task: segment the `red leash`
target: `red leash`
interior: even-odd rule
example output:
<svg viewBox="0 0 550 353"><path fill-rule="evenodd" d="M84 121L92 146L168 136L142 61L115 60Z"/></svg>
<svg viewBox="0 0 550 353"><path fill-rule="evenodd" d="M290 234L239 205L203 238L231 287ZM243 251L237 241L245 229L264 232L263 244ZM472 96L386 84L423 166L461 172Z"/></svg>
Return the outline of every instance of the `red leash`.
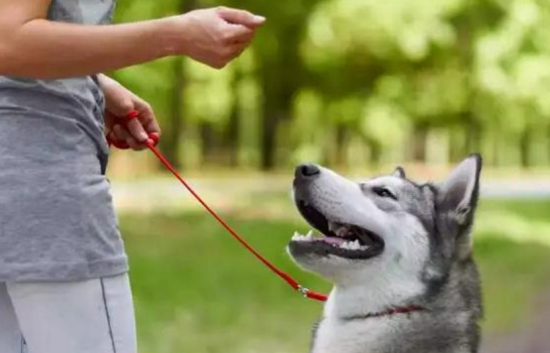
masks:
<svg viewBox="0 0 550 353"><path fill-rule="evenodd" d="M185 180L175 168L160 151L156 146L158 142L158 134L150 134L150 138L145 144L158 159L180 182L204 208L212 217L216 219L221 226L226 229L229 234L273 272L291 286L295 290L305 297L311 299L319 301L326 301L328 296L308 289L300 285L297 281L288 274L279 269L251 246L225 221L209 206ZM114 141L108 137L109 144L121 149L128 149L128 144ZM126 118L126 123L139 116L139 112L133 110Z"/></svg>

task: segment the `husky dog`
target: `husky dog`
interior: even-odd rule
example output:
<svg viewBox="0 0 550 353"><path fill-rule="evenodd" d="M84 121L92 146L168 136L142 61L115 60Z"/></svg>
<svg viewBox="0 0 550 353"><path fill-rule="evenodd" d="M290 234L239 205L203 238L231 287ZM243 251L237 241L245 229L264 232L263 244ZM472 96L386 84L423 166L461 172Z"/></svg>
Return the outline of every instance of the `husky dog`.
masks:
<svg viewBox="0 0 550 353"><path fill-rule="evenodd" d="M288 248L290 255L304 269L319 274L335 284L324 310L324 314L315 331L311 353L477 353L480 337L478 323L482 316L480 282L477 269L472 257L472 228L479 190L479 180L482 163L480 155L472 155L461 163L442 184L417 184L407 178L403 169L399 168L392 174L357 183L344 178L327 169L311 164L297 166L294 183L294 198L300 212L307 222L322 234L318 236L295 234Z"/></svg>

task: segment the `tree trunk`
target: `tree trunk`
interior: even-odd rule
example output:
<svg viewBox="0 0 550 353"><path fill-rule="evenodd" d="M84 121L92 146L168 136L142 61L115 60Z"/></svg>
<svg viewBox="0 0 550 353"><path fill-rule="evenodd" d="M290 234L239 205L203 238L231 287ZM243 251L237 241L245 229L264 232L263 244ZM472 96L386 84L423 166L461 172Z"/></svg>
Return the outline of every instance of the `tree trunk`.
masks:
<svg viewBox="0 0 550 353"><path fill-rule="evenodd" d="M306 26L303 21L297 21L283 30L281 34L285 39L285 45L279 46L279 50L275 52L276 56L262 54L259 75L261 81L263 96L262 112L263 116L261 138L261 166L262 170L269 170L274 168L276 163L276 146L279 123L285 119L290 119L292 112L292 107L294 96L302 84L302 78L304 71L303 63L300 54L302 34Z"/></svg>
<svg viewBox="0 0 550 353"><path fill-rule="evenodd" d="M216 157L215 155L217 150L216 141L217 141L215 131L213 127L211 122L201 121L199 127L200 136L201 142L201 146L202 164L208 164L216 162Z"/></svg>
<svg viewBox="0 0 550 353"><path fill-rule="evenodd" d="M171 100L171 106L167 128L165 129L163 139L165 152L170 161L178 168L182 168L182 160L180 154L180 140L185 126L184 107L183 97L187 79L184 68L184 60L179 57L175 57L172 63L172 70L173 82ZM198 7L198 0L178 0L177 10L181 13L186 13Z"/></svg>
<svg viewBox="0 0 550 353"><path fill-rule="evenodd" d="M463 139L466 133L467 129L460 126L460 128L454 129L450 128L448 132L450 141L449 151L448 155L449 161L452 164L456 163L461 160L464 156L464 141Z"/></svg>
<svg viewBox="0 0 550 353"><path fill-rule="evenodd" d="M174 58L172 70L173 82L171 104L171 111L169 115L169 120L163 136L164 148L168 158L177 168L181 168L182 162L180 154L180 138L183 131L184 124L183 94L186 78L184 77L183 60L180 58Z"/></svg>
<svg viewBox="0 0 550 353"><path fill-rule="evenodd" d="M335 165L343 167L347 167L348 162L347 157L347 145L348 140L349 132L346 126L342 124L338 124L335 130L336 137L335 156Z"/></svg>
<svg viewBox="0 0 550 353"><path fill-rule="evenodd" d="M424 163L426 160L427 152L426 154L428 131L428 126L425 124L419 124L414 127L413 133L412 150L412 159L416 162L420 162Z"/></svg>
<svg viewBox="0 0 550 353"><path fill-rule="evenodd" d="M528 125L522 133L519 142L520 146L520 151L521 165L523 168L527 168L531 167L530 150L530 143L533 136L532 131Z"/></svg>
<svg viewBox="0 0 550 353"><path fill-rule="evenodd" d="M275 150L277 129L279 124L279 118L277 112L269 111L264 111L263 118L262 130L261 153L261 169L265 171L272 170L275 166ZM267 104L264 106L267 108Z"/></svg>
<svg viewBox="0 0 550 353"><path fill-rule="evenodd" d="M238 95L239 84L242 79L242 71L237 67L232 82L231 89L234 95L234 98L225 135L224 147L227 152L229 167L237 167L239 163L239 151L240 129L240 112L241 104L239 94Z"/></svg>
<svg viewBox="0 0 550 353"><path fill-rule="evenodd" d="M500 134L496 131L496 127L495 130L493 130L492 134L487 134L486 138L492 139L493 140L492 147L492 161L490 161L490 164L494 167L499 167L501 164L501 141Z"/></svg>
<svg viewBox="0 0 550 353"><path fill-rule="evenodd" d="M290 117L292 106L292 100L285 91L292 89L279 79L281 78L276 74L277 71L271 68L265 68L261 74L262 80L262 88L264 97L262 105L261 142L261 169L264 171L272 170L276 164L276 146L279 124L286 117Z"/></svg>
<svg viewBox="0 0 550 353"><path fill-rule="evenodd" d="M382 159L382 151L383 153L382 147L379 142L374 141L373 140L369 146L371 154L370 159L370 161L369 161L372 166L379 167Z"/></svg>
<svg viewBox="0 0 550 353"><path fill-rule="evenodd" d="M239 140L240 136L239 129L240 116L239 107L238 103L235 104L231 111L226 137L226 149L228 156L228 162L229 166L233 168L238 166L239 162Z"/></svg>
<svg viewBox="0 0 550 353"><path fill-rule="evenodd" d="M468 117L467 123L466 136L466 148L467 150L465 154L475 153L476 152L480 152L481 128L472 117Z"/></svg>

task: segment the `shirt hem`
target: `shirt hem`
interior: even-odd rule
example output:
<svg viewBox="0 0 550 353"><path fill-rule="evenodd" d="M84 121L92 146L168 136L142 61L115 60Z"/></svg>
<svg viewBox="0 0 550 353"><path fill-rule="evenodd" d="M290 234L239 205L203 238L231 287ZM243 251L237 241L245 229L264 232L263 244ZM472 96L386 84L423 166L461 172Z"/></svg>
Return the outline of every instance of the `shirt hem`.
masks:
<svg viewBox="0 0 550 353"><path fill-rule="evenodd" d="M129 272L128 258L124 255L93 262L77 263L65 263L47 264L33 263L32 265L26 264L3 264L0 260L0 282L63 282L84 281L97 278L115 276Z"/></svg>

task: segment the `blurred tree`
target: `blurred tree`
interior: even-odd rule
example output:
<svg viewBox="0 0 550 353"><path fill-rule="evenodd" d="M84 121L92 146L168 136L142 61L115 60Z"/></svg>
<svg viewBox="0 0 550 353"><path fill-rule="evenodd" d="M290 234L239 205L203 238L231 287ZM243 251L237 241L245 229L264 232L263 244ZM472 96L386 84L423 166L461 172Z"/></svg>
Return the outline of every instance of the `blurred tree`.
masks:
<svg viewBox="0 0 550 353"><path fill-rule="evenodd" d="M186 86L187 78L184 66L185 62L183 58L172 58L173 83L172 92L171 110L168 123L169 127L165 134L167 157L174 162L176 167L181 168L180 143L185 125L184 104L183 98L184 96L184 90ZM193 10L199 7L200 0L176 0L176 6L178 13L185 13Z"/></svg>
<svg viewBox="0 0 550 353"><path fill-rule="evenodd" d="M117 79L134 90L152 103L163 128L162 144L168 157L176 166L181 167L180 144L184 131L185 114L184 90L187 81L185 67L185 58L170 58L156 62L129 68L114 73ZM164 16L191 11L199 5L198 0L161 0L153 2L147 2L127 0L118 2L117 9L117 22L124 22Z"/></svg>
<svg viewBox="0 0 550 353"><path fill-rule="evenodd" d="M268 21L245 56L221 72L181 59L169 59L119 72L117 77L153 102L161 118L165 133L163 146L173 160L182 162L180 140L183 144L187 165L206 165L252 166L267 170L306 159L339 166L373 164L405 159L421 162L456 160L473 151L482 151L491 164L530 166L550 162L550 103L546 96L550 87L550 3L546 0L425 0L380 2L376 0L282 0L275 2L248 0L161 0L153 2L121 0L119 4L119 20L125 21L184 12L199 6L225 5L244 8L267 17Z"/></svg>
<svg viewBox="0 0 550 353"><path fill-rule="evenodd" d="M279 123L290 120L293 107L294 98L302 84L304 77L304 68L300 53L300 47L309 21L309 17L316 5L325 0L280 0L276 2L269 2L250 0L226 0L224 4L241 8L245 8L253 12L268 17L268 23L262 30L254 46L258 69L257 73L262 93L262 123L260 135L261 139L261 157L260 166L264 171L275 167L277 152L276 148L279 135Z"/></svg>

